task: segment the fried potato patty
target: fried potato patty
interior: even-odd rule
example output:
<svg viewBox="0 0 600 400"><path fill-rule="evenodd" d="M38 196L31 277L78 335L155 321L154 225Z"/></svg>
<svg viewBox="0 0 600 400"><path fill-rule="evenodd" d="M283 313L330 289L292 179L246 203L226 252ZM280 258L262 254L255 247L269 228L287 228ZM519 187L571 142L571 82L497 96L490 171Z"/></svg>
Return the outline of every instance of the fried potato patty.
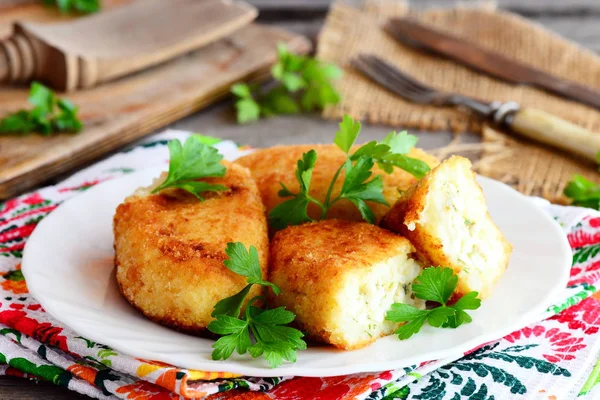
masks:
<svg viewBox="0 0 600 400"><path fill-rule="evenodd" d="M471 291L479 291L479 297L483 299L490 295L494 284L504 272L508 264L512 248L490 217L482 190L477 182L469 160L458 156L453 156L442 163L407 191L396 203L382 221L382 226L402 234L412 242L425 261L434 266L446 266L452 268L459 277L456 295L460 296Z"/></svg>
<svg viewBox="0 0 600 400"><path fill-rule="evenodd" d="M302 154L314 149L318 155L317 161L312 176L310 195L323 203L330 183L336 171L346 159L346 155L334 145L311 145L277 146L258 150L237 160L236 163L249 168L258 186L266 211L270 212L273 208L288 199L277 196L281 188L280 181L293 192L299 192L299 185L295 177L296 161L302 158ZM391 205L399 198L399 190L406 189L417 180L414 176L396 167L392 174L387 174L376 166L373 169L373 175L381 174L384 186L383 194L387 202ZM332 207L326 218L361 221L362 217L354 205L346 200L341 200ZM437 166L438 162L436 158L419 149L413 148L408 155L424 161L431 167ZM368 202L378 221L389 210L389 206ZM317 205L310 203L308 213L311 218L316 219L320 216L320 211ZM342 172L333 191L333 199L339 194L344 180L344 172Z"/></svg>
<svg viewBox="0 0 600 400"><path fill-rule="evenodd" d="M235 164L223 162L228 171L223 178L206 179L207 182L225 185L229 191L202 194L206 200L202 202L192 195L178 189L168 189L156 194L150 194L152 188L140 189L118 206L114 219L116 277L122 294L134 306L152 320L175 329L192 333L202 333L212 319L210 315L216 302L240 291L246 284L246 278L227 269L222 263L227 257L225 251L227 242L241 242L247 247L252 245L257 248L262 269L265 279L268 256L268 240L265 214L258 190L247 169ZM261 289L256 284L248 298L261 294Z"/></svg>
<svg viewBox="0 0 600 400"><path fill-rule="evenodd" d="M410 256L414 249L407 239L376 226L361 222L338 220L325 220L318 222L289 227L276 233L270 245L270 259L269 280L282 288L282 294L269 298L274 306L284 306L296 314L295 323L312 338L342 349L354 349L366 346L380 337L393 333L400 324L385 320L386 313L394 302L409 304L424 309L424 301L414 298L411 285L422 269Z"/></svg>

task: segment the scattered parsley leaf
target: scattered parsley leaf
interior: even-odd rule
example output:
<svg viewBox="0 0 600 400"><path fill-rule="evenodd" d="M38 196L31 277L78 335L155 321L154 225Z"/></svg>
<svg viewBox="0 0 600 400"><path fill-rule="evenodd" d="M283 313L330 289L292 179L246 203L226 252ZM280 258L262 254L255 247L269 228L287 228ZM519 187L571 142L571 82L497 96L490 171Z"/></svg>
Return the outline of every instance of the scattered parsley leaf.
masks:
<svg viewBox="0 0 600 400"><path fill-rule="evenodd" d="M206 182L198 181L198 179L213 177L220 177L224 176L226 172L226 168L220 163L223 157L216 148L210 146L203 143L203 139L197 135L191 135L182 146L181 142L177 139L169 141L168 146L170 154L170 159L168 175L165 181L151 192L156 193L167 188L179 188L187 191L193 194L201 200L203 199L200 193L208 191L220 191L227 190L226 186L220 185L210 184Z"/></svg>
<svg viewBox="0 0 600 400"><path fill-rule="evenodd" d="M472 321L471 316L464 310L474 310L480 307L481 302L477 292L470 292L465 295L454 304L449 306L446 304L451 297L458 283L458 276L449 268L437 267L425 268L416 279L413 285L413 291L416 297L424 300L436 302L441 305L432 309L422 310L406 304L394 303L386 315L387 320L395 322L407 322L399 327L396 333L400 339L404 340L419 332L426 321L433 327L456 328L461 325Z"/></svg>
<svg viewBox="0 0 600 400"><path fill-rule="evenodd" d="M294 97L290 94L282 87L276 87L264 96L262 103L259 107L263 115L268 116L280 114L295 114L300 112L300 109Z"/></svg>
<svg viewBox="0 0 600 400"><path fill-rule="evenodd" d="M37 82L32 82L28 102L34 106L31 110L21 110L7 116L0 120L0 133L19 133L23 134L31 132L38 132L46 136L58 132L79 132L84 127L77 115L78 110L73 103L66 99L58 99L50 89L43 85Z"/></svg>
<svg viewBox="0 0 600 400"><path fill-rule="evenodd" d="M573 179L569 182L564 190L564 195L572 200L572 204L576 206L586 207L598 210L600 210L600 186L580 175L574 175Z"/></svg>
<svg viewBox="0 0 600 400"><path fill-rule="evenodd" d="M79 12L80 13L93 13L98 12L101 8L101 0L44 0L45 5L57 6L61 13Z"/></svg>
<svg viewBox="0 0 600 400"><path fill-rule="evenodd" d="M249 353L254 358L263 356L273 368L278 366L285 360L292 362L296 362L296 351L306 349L306 344L302 339L303 333L296 329L285 325L292 322L295 318L295 314L282 307L271 309L261 309L254 306L254 301L263 299L261 295L249 300L244 314L240 315L243 304L253 285L257 284L267 287L271 287L275 295L279 295L281 291L279 287L263 279L256 248L252 245L247 251L242 243L227 243L226 253L229 257L223 264L230 270L247 278L248 285L236 294L220 301L216 304L211 316L216 318L208 325L207 329L216 334L223 335L213 345L214 350L212 354L213 360L228 359L236 349L239 354Z"/></svg>
<svg viewBox="0 0 600 400"><path fill-rule="evenodd" d="M262 116L266 117L279 114L295 114L303 111L309 111L322 108L329 104L337 104L340 100L340 95L330 82L341 77L341 70L335 66L323 63L311 57L295 54L289 51L285 45L280 43L277 47L277 62L270 70L276 84L262 90L258 88L254 89L243 83L234 84L231 88L231 92L238 98L235 102L238 123L242 124L257 120Z"/></svg>
<svg viewBox="0 0 600 400"><path fill-rule="evenodd" d="M261 108L252 95L250 87L244 83L239 83L231 86L231 92L240 98L235 104L235 107L237 111L237 121L241 124L252 121L258 120L260 117Z"/></svg>
<svg viewBox="0 0 600 400"><path fill-rule="evenodd" d="M0 133L26 133L31 132L36 130L36 126L35 122L30 119L28 111L22 110L15 113L11 114L0 120Z"/></svg>
<svg viewBox="0 0 600 400"><path fill-rule="evenodd" d="M234 94L241 98L248 98L252 97L251 92L251 91L248 85L244 83L237 83L232 86L230 90Z"/></svg>

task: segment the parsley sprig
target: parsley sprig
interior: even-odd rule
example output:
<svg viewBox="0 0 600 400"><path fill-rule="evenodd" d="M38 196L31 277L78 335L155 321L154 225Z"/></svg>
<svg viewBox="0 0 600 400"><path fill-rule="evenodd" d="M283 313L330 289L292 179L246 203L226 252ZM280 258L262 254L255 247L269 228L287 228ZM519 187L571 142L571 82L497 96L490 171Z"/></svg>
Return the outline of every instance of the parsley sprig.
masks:
<svg viewBox="0 0 600 400"><path fill-rule="evenodd" d="M99 11L101 7L101 0L43 0L46 5L57 6L60 12L63 13L77 12L82 13L94 13Z"/></svg>
<svg viewBox="0 0 600 400"><path fill-rule="evenodd" d="M226 172L226 168L220 163L223 157L216 148L205 144L203 138L198 135L191 135L182 146L181 142L177 139L171 140L168 144L170 155L170 160L168 174L166 180L152 191L153 194L167 188L179 188L194 194L200 201L204 200L200 193L208 191L222 191L228 189L224 185L212 184L198 180L203 178L218 177L223 177Z"/></svg>
<svg viewBox="0 0 600 400"><path fill-rule="evenodd" d="M257 250L251 245L248 251L242 243L227 243L226 253L230 259L224 261L224 265L230 270L247 278L247 285L238 293L222 300L216 304L211 316L217 318L208 325L208 330L221 336L213 345L214 350L212 354L213 360L224 360L228 358L236 351L241 355L249 352L253 358L263 356L273 369L282 364L284 360L296 362L296 351L306 349L306 344L302 339L304 333L286 325L292 322L296 315L282 307L271 309L262 309L252 305L258 302L266 303L263 296L254 297L248 301L245 312L241 315L241 310L245 300L253 285L257 284L266 287L270 287L276 296L281 293L280 288L272 283L263 280Z"/></svg>
<svg viewBox="0 0 600 400"><path fill-rule="evenodd" d="M277 50L278 60L271 70L272 76L276 83L267 90L260 90L259 86L239 83L232 86L231 91L238 99L235 104L238 123L245 123L257 120L262 116L266 117L278 114L296 114L303 110L307 112L323 108L329 104L337 104L340 100L340 96L332 84L333 80L339 79L342 73L338 67L324 63L312 57L295 54L289 51L284 44L278 44Z"/></svg>
<svg viewBox="0 0 600 400"><path fill-rule="evenodd" d="M21 110L8 115L0 120L0 133L19 133L23 134L33 132L38 132L44 136L48 136L54 133L61 132L79 132L84 127L77 115L78 109L67 99L57 98L55 94L47 87L37 82L33 82L31 86L28 101L34 107L30 110Z"/></svg>
<svg viewBox="0 0 600 400"><path fill-rule="evenodd" d="M471 316L464 310L474 310L480 307L481 301L477 298L478 292L472 291L462 297L452 305L446 305L457 286L458 278L450 268L438 267L425 268L416 279L413 285L413 292L417 298L438 303L437 307L425 310L420 309L406 304L394 303L386 315L387 320L395 322L407 322L395 332L401 340L405 340L420 331L426 321L433 327L455 328L472 321Z"/></svg>
<svg viewBox="0 0 600 400"><path fill-rule="evenodd" d="M577 206L586 207L598 210L600 210L600 185L597 184L578 174L573 176L573 179L569 182L564 190L564 195L571 199L573 205ZM600 163L600 150L597 154L598 165Z"/></svg>
<svg viewBox="0 0 600 400"><path fill-rule="evenodd" d="M303 154L302 159L297 162L296 176L300 189L299 193L292 193L282 182L279 197L292 197L272 209L269 215L270 225L277 229L312 221L307 212L309 203L316 204L320 210L319 220L324 219L333 205L342 200L348 200L356 206L364 220L374 224L376 217L366 201L387 205L383 192L383 182L380 175L373 176L372 169L376 163L385 173L392 173L395 167L403 169L417 177L423 177L429 170L429 166L424 162L406 155L417 142L417 138L404 132L392 132L382 141L371 141L358 148L355 152L350 152L360 133L361 124L345 114L333 141L346 155L346 159L334 174L323 203L309 195L312 176L317 160L317 152L313 150ZM333 191L343 170L346 174L339 194L334 198Z"/></svg>

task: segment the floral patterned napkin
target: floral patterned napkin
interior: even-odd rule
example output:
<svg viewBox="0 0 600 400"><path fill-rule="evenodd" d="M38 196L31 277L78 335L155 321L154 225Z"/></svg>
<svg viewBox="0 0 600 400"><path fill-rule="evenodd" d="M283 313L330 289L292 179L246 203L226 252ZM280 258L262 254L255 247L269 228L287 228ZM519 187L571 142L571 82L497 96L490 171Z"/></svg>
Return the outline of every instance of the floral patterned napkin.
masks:
<svg viewBox="0 0 600 400"><path fill-rule="evenodd" d="M551 308L533 324L496 341L482 346L467 353L398 370L324 378L266 378L242 377L231 374L187 370L156 362L134 358L87 339L54 321L29 293L19 266L25 242L39 221L65 200L103 181L164 162L168 160L167 141L173 138L186 139L188 132L168 131L149 138L139 145L91 166L60 183L0 204L0 374L45 380L97 399L159 400L209 397L213 399L277 399L300 400L368 399L372 400L405 398L418 399L538 399L560 400L580 397L585 400L600 398L600 364L598 360L600 349L600 295L595 287L600 284L600 213L588 209L554 206L534 198L561 225L573 249L573 265L569 285ZM230 159L246 151L232 143L206 137L206 141L217 146Z"/></svg>

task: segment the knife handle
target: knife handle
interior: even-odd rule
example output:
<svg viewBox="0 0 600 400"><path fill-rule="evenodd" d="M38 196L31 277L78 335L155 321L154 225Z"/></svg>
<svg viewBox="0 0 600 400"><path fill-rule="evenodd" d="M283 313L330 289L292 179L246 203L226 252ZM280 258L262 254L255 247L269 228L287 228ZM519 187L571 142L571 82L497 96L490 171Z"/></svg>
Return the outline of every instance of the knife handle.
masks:
<svg viewBox="0 0 600 400"><path fill-rule="evenodd" d="M505 122L512 131L533 140L544 143L553 147L564 150L576 156L583 157L587 160L598 163L597 153L600 151L600 133L595 133L558 117L537 109L528 108L524 108L516 111L506 118Z"/></svg>

